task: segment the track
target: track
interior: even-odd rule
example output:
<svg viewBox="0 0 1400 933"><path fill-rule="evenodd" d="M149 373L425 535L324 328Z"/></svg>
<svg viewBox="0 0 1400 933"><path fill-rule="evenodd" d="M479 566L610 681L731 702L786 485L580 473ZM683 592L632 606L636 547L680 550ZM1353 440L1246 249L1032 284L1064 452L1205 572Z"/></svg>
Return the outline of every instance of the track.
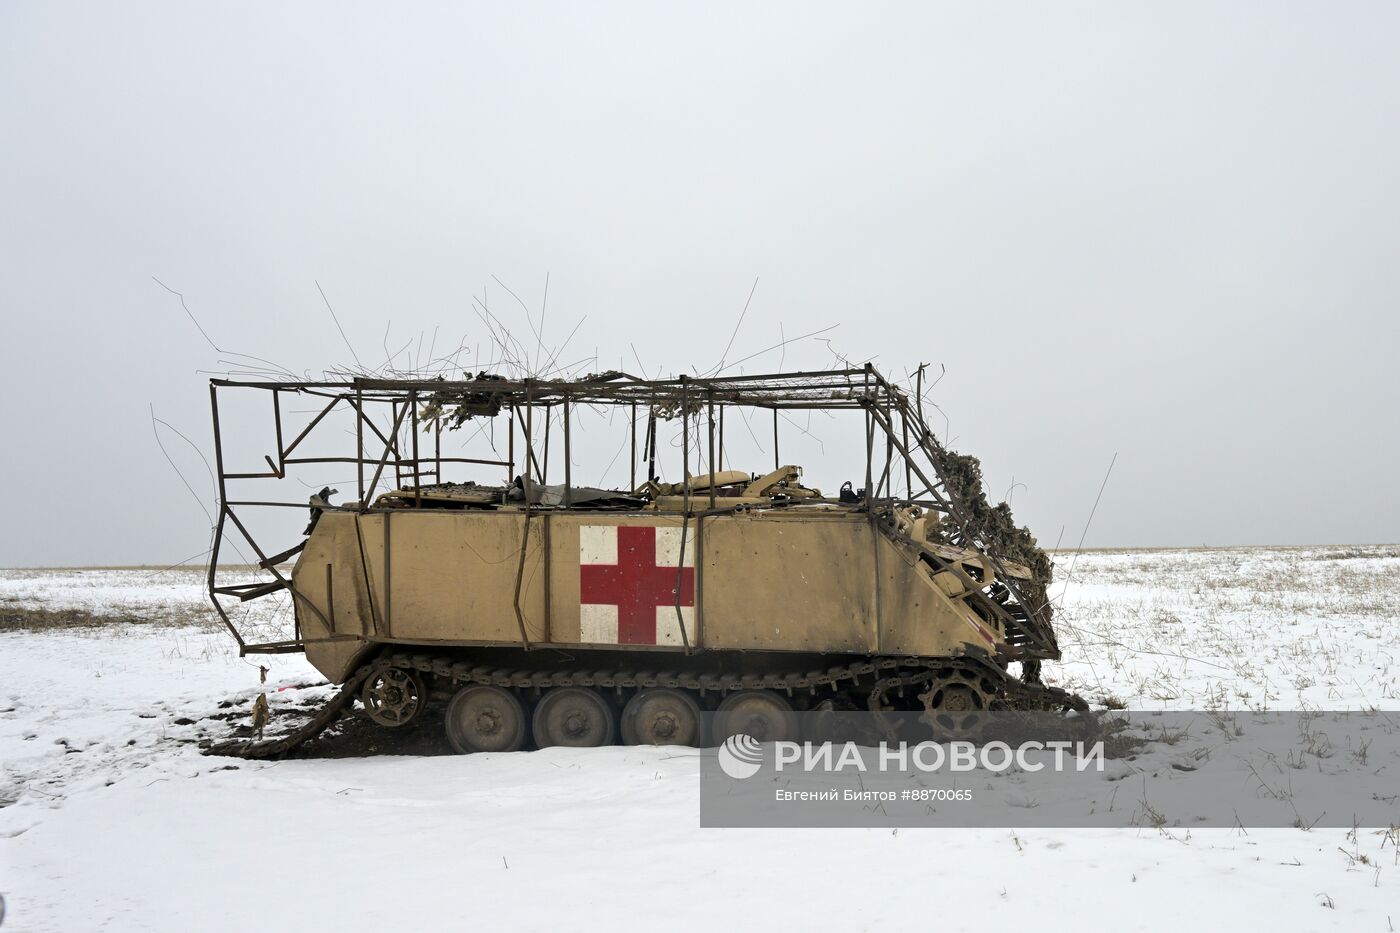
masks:
<svg viewBox="0 0 1400 933"><path fill-rule="evenodd" d="M276 759L316 737L333 724L351 707L364 682L375 673L389 668L403 668L429 675L458 687L475 684L514 689L564 687L627 689L662 687L697 692L701 697L737 690L767 689L794 697L801 691L814 696L820 691L834 693L870 682L868 708L876 712L889 707L890 694L923 689L933 694L934 686L952 681L977 683L988 711L1052 712L1073 710L1086 713L1089 704L1080 697L1060 689L1013 679L997 668L970 658L879 658L803 673L788 673L732 675L616 670L537 671L495 668L426 653L391 652L358 669L339 690L305 725L277 739L225 741L205 749L205 754L254 759Z"/></svg>

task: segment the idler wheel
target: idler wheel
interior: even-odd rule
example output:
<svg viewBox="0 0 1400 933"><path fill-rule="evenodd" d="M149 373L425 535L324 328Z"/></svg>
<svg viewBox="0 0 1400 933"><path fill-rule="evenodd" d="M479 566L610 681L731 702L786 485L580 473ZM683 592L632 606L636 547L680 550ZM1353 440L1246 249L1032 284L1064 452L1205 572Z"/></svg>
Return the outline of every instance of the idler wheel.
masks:
<svg viewBox="0 0 1400 933"><path fill-rule="evenodd" d="M380 725L388 727L402 726L414 719L422 710L426 701L426 692L422 678L417 672L397 667L388 667L373 674L366 680L361 690L361 700L370 719Z"/></svg>

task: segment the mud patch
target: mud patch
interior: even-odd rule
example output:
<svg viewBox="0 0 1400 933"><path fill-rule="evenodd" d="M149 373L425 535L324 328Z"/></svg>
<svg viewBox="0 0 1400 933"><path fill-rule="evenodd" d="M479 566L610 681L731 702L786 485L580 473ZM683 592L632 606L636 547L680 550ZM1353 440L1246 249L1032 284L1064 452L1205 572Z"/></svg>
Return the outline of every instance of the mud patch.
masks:
<svg viewBox="0 0 1400 933"><path fill-rule="evenodd" d="M284 757L298 759L327 759L390 755L434 756L453 754L445 736L441 719L429 710L413 722L401 727L389 728L379 725L362 715L353 715L345 717L316 738L295 749Z"/></svg>
<svg viewBox="0 0 1400 933"><path fill-rule="evenodd" d="M315 738L279 757L283 759L333 759L366 757L384 755L433 756L453 753L445 737L440 716L428 710L414 722L398 728L380 726L359 712L346 715ZM246 713L224 712L205 717L202 723L209 726L199 744L206 748L230 740L258 740L255 732L246 722ZM272 740L301 728L320 709L318 704L301 709L284 711L277 719L277 730L268 729L265 739ZM226 724L231 720L244 720L231 728Z"/></svg>

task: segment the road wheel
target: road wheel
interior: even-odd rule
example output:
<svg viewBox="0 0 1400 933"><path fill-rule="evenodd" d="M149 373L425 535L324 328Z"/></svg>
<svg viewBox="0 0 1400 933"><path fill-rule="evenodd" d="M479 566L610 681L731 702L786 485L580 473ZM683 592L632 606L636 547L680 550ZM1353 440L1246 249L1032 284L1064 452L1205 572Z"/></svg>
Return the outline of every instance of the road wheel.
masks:
<svg viewBox="0 0 1400 933"><path fill-rule="evenodd" d="M679 690L667 688L650 688L639 691L625 706L621 718L621 731L623 743L627 745L672 745L697 747L703 745L703 728L699 705L689 694Z"/></svg>
<svg viewBox="0 0 1400 933"><path fill-rule="evenodd" d="M525 710L519 699L512 693L499 687L486 685L470 685L459 691L449 703L445 722L448 741L456 752L463 754L475 752L508 752L520 750L528 739L529 725Z"/></svg>
<svg viewBox="0 0 1400 933"><path fill-rule="evenodd" d="M729 694L718 706L715 717L713 741L717 744L736 734L748 734L759 742L796 741L799 737L798 718L786 698L770 690L741 690Z"/></svg>
<svg viewBox="0 0 1400 933"><path fill-rule="evenodd" d="M616 714L614 708L595 690L579 687L558 687L546 692L536 708L533 717L533 731L539 749L554 746L575 747L594 747L614 744L616 737Z"/></svg>

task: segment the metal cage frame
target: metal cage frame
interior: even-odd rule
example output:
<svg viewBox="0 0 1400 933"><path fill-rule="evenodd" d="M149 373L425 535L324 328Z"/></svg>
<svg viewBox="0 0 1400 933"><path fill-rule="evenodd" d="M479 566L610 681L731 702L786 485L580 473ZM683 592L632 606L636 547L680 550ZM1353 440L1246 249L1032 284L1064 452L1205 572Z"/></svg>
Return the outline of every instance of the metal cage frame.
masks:
<svg viewBox="0 0 1400 933"><path fill-rule="evenodd" d="M309 508L306 502L229 498L229 481L286 479L289 465L355 464L358 491L352 508L363 514L387 510L372 500L391 461L398 489L416 493L406 506L422 508L421 491L425 477L440 483L445 463L503 467L511 483L520 460L526 530L533 514L552 510L530 502L531 485L545 483L552 408L561 408L565 476L562 508L571 508L573 408L577 405L626 407L630 413L632 490L637 488L639 410L647 414L653 473L655 460L654 418L682 418L682 477L691 477L691 425L703 440L708 456L694 458L714 470L723 457L725 408L769 409L773 412L774 468L780 468L779 413L789 410L863 411L865 416L865 485L861 499L849 507L868 515L879 569L878 535L919 547L895 525L893 509L917 506L937 513L960 528L963 541L984 555L1023 611L1018 615L980 593L981 584L956 561L935 554L928 557L961 578L978 597L978 608L1003 624L1011 643L1000 652L1005 659L1059 658L1048 605L1030 606L1003 561L972 528L968 508L948 485L941 466L942 446L923 416L923 369L909 388L893 384L871 364L856 368L726 377L688 377L652 381L616 371L572 380L510 379L485 375L466 380L353 378L336 381L209 381L219 503L207 581L210 599L244 654L297 652L305 647L298 622L289 641L247 642L220 598L245 602L286 589L298 607L326 618L321 609L300 593L279 566L299 553L306 541L272 554L262 548L239 514L253 508ZM264 454L267 472L226 471L219 393L244 390L269 393L275 434L275 456ZM509 454L505 460L443 456L444 403L468 407L466 417L508 417ZM355 455L320 457L297 456L300 447L338 406L356 414ZM248 543L270 581L224 584L219 559L230 524ZM700 535L704 520L734 510L717 498L715 487L692 494L688 481L684 485L684 530L695 520ZM325 404L288 443L284 438L285 398L311 397ZM385 434L367 412L385 407L393 427ZM536 412L544 410L543 467L537 453ZM894 496L894 477L903 470L906 495ZM438 403L430 419L423 419L428 404ZM522 647L531 647L521 622ZM431 437L431 450L424 450L423 436Z"/></svg>

